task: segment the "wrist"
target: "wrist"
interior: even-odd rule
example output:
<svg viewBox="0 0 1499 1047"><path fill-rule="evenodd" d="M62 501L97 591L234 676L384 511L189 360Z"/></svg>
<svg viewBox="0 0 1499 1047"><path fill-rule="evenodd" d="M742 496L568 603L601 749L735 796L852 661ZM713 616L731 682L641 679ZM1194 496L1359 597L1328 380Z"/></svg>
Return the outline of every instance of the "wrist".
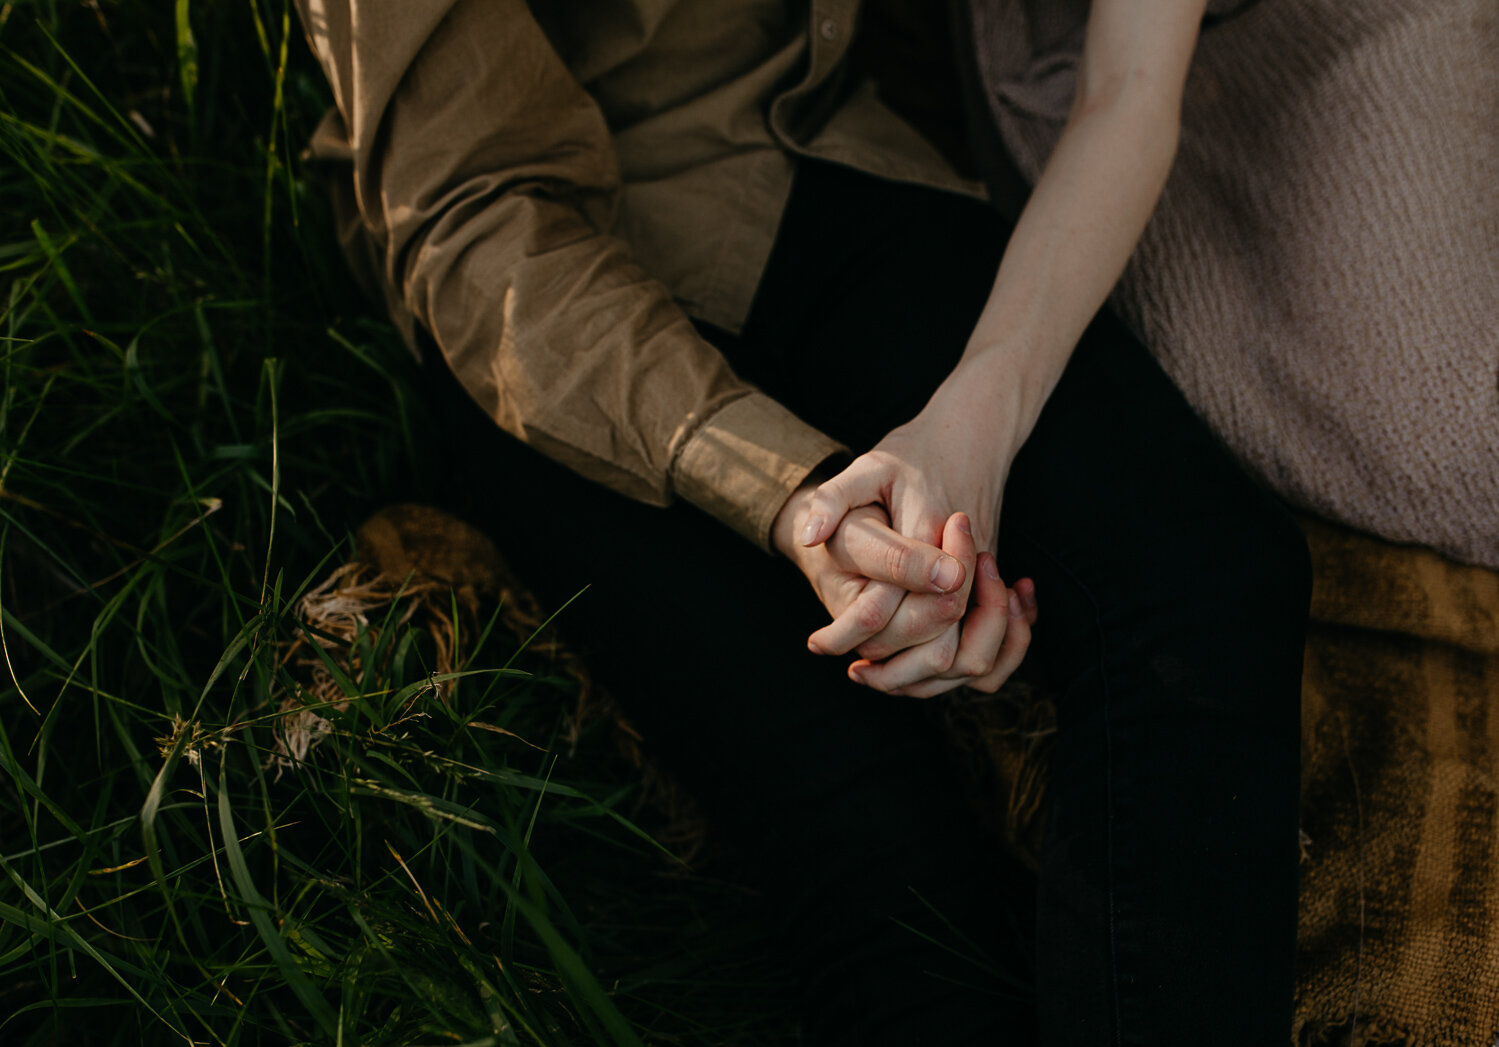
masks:
<svg viewBox="0 0 1499 1047"><path fill-rule="evenodd" d="M919 415L904 427L917 431L923 443L944 444L950 449L943 457L945 466L959 469L957 476L969 481L1006 471L1033 428L1046 395L1021 376L998 354L973 353L966 355L928 401Z"/></svg>
<svg viewBox="0 0 1499 1047"><path fill-rule="evenodd" d="M1068 356L1033 350L1008 342L970 344L949 380L959 388L986 399L995 415L996 436L1009 448L1011 458L1028 437L1066 365Z"/></svg>

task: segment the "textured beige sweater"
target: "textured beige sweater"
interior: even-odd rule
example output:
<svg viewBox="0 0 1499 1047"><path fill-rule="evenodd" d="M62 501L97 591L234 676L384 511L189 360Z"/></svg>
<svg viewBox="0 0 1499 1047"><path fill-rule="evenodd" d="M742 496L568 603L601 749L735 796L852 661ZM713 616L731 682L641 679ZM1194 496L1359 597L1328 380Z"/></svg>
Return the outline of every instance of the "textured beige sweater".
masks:
<svg viewBox="0 0 1499 1047"><path fill-rule="evenodd" d="M1189 82L1179 156L1162 200L1112 300L1206 420L1251 470L1298 506L1395 541L1424 544L1463 561L1499 568L1499 0L1262 0L1204 28ZM978 66L1000 136L1026 179L1034 182L1060 131L1070 102L1086 4L1070 0L971 0Z"/></svg>

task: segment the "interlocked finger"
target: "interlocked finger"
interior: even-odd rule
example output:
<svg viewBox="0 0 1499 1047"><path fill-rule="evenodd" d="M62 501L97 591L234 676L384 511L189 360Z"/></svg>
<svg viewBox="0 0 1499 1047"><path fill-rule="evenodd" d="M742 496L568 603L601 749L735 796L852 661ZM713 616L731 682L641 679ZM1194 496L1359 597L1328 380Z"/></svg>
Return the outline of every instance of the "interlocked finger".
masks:
<svg viewBox="0 0 1499 1047"><path fill-rule="evenodd" d="M977 580L974 592L975 605L962 622L955 622L936 640L910 648L881 663L856 662L850 669L854 678L879 690L914 695L911 688L919 688L923 697L957 686L976 675L988 674L997 660L1007 624L1007 591L999 577L992 555L985 553L977 560ZM966 537L961 530L951 529L954 540ZM965 551L973 549L968 537Z"/></svg>
<svg viewBox="0 0 1499 1047"><path fill-rule="evenodd" d="M929 681L904 688L901 693L907 696L918 698L932 697L958 686L964 686L986 693L997 692L1021 664L1028 649L1031 638L1031 625L1026 612L1011 593L1011 603L1007 611L1006 632L995 663L988 673L976 678L959 678Z"/></svg>
<svg viewBox="0 0 1499 1047"><path fill-rule="evenodd" d="M855 681L878 690L890 693L903 693L903 688L937 678L941 678L950 668L960 646L961 624L955 622L937 638L908 649L881 663L871 663L865 660L857 661L850 666L849 675Z"/></svg>
<svg viewBox="0 0 1499 1047"><path fill-rule="evenodd" d="M909 594L886 625L857 645L859 655L872 662L879 662L939 637L962 618L968 609L969 587L965 585L953 592L942 594ZM942 532L942 550L957 561L968 579L975 578L976 550L968 517L962 513L955 513L947 520ZM996 636L993 649L997 651L999 641Z"/></svg>
<svg viewBox="0 0 1499 1047"><path fill-rule="evenodd" d="M882 511L867 509L852 511L826 544L829 552L839 566L875 581L894 583L909 592L943 594L962 591L966 594L966 582L972 574L959 559L943 548L898 533L889 526Z"/></svg>
<svg viewBox="0 0 1499 1047"><path fill-rule="evenodd" d="M868 582L859 594L830 624L814 632L808 639L808 647L813 653L839 655L845 654L885 629L905 597L911 595L896 584L885 582Z"/></svg>
<svg viewBox="0 0 1499 1047"><path fill-rule="evenodd" d="M974 596L976 601L961 624L957 646L948 660L945 649L939 649L925 662L909 656L922 648L914 648L878 665L855 664L856 678L874 688L924 699L964 685L989 692L996 691L1020 663L1029 644L1030 634L1026 611L1018 597L1004 586L991 554L980 555ZM922 669L946 660L946 668L920 677Z"/></svg>

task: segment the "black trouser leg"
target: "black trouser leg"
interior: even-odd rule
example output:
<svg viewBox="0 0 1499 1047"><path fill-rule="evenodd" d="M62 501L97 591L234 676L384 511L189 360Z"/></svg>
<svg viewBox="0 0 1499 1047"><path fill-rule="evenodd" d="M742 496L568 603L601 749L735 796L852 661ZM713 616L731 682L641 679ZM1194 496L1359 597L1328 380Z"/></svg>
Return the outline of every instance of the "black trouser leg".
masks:
<svg viewBox="0 0 1499 1047"><path fill-rule="evenodd" d="M1296 899L1300 668L1310 574L1300 530L1277 503L1225 464L1223 451L1197 426L1181 398L1115 321L1104 317L1091 328L1015 469L1007 491L1000 547L1001 569L1035 576L1043 618L1032 649L1058 693L1059 733L1052 760L1040 881L1038 940L1042 1043L1282 1045L1289 1034Z"/></svg>

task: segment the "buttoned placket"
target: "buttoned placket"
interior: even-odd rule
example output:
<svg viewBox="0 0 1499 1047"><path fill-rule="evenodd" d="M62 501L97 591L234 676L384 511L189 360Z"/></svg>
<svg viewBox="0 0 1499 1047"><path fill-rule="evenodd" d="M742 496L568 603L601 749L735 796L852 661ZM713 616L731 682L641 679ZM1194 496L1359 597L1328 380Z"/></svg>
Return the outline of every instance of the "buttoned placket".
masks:
<svg viewBox="0 0 1499 1047"><path fill-rule="evenodd" d="M854 32L861 0L823 0L811 7L808 31L809 50L807 70L800 83L776 97L770 108L769 122L772 132L786 149L799 153L806 127L799 127L806 99L813 95L826 83L846 54Z"/></svg>
<svg viewBox="0 0 1499 1047"><path fill-rule="evenodd" d="M844 58L856 23L859 4L858 0L826 0L813 5L811 18L814 29L811 44L811 76L820 80Z"/></svg>

